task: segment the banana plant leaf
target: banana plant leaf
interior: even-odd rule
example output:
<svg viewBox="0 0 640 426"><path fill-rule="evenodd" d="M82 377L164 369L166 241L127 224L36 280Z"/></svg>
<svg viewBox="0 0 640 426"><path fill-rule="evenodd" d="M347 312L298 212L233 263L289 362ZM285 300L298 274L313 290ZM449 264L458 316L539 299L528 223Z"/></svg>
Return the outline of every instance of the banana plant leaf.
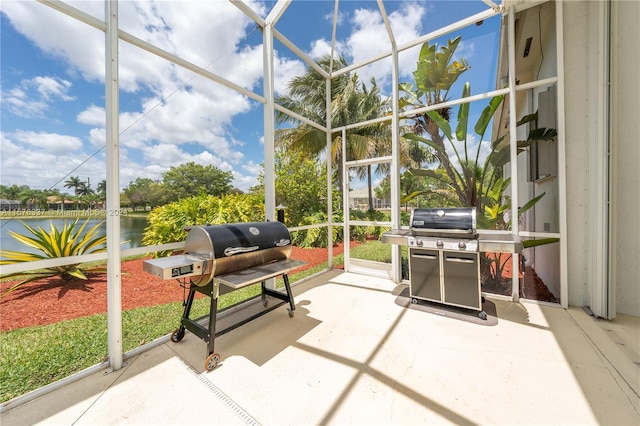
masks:
<svg viewBox="0 0 640 426"><path fill-rule="evenodd" d="M555 243L560 241L560 239L558 238L545 238L541 239L531 240L526 240L522 241L523 247L525 248L529 248L534 247Z"/></svg>
<svg viewBox="0 0 640 426"><path fill-rule="evenodd" d="M428 139L419 136L413 133L407 133L402 136L402 137L406 139L424 143L435 150L445 153L445 149L439 145Z"/></svg>

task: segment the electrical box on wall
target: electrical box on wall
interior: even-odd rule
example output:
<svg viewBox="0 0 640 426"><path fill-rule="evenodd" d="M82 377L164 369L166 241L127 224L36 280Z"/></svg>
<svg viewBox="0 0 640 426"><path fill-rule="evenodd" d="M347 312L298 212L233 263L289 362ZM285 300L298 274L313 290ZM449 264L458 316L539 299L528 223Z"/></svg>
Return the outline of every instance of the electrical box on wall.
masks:
<svg viewBox="0 0 640 426"><path fill-rule="evenodd" d="M530 148L530 155L529 180L534 181L545 179L552 176L557 176L557 141L550 141L541 140L533 143ZM538 128L557 129L557 112L556 89L554 85L547 90L538 94L538 118L537 122Z"/></svg>

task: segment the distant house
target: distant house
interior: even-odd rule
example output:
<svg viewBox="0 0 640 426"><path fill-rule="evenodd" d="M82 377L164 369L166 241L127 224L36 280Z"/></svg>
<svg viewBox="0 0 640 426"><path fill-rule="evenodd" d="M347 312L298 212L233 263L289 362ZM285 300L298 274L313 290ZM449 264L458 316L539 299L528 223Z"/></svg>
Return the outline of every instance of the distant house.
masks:
<svg viewBox="0 0 640 426"><path fill-rule="evenodd" d="M14 200L0 199L0 211L5 211L18 210L20 207L20 202L16 200Z"/></svg>
<svg viewBox="0 0 640 426"><path fill-rule="evenodd" d="M61 210L65 210L73 208L74 202L75 201L64 199L64 197L53 195L47 197L47 203L48 209Z"/></svg>
<svg viewBox="0 0 640 426"><path fill-rule="evenodd" d="M358 209L365 210L369 208L369 201L368 188L362 188L360 189L356 189L349 192L349 204L350 208L354 209ZM383 208L390 208L390 199L384 199L376 198L374 192L373 200L373 204L372 208L376 209Z"/></svg>

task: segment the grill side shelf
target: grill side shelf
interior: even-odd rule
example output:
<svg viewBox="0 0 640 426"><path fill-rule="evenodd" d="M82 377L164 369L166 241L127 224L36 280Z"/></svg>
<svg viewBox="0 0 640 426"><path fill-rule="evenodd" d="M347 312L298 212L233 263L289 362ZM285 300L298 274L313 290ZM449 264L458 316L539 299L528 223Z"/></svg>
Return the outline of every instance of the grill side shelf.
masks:
<svg viewBox="0 0 640 426"><path fill-rule="evenodd" d="M413 236L412 232L408 230L393 230L391 231L383 232L381 240L384 243L401 245L406 246L409 244L407 238Z"/></svg>
<svg viewBox="0 0 640 426"><path fill-rule="evenodd" d="M223 285L237 289L289 272L294 269L307 264L304 262L296 260L287 259L249 268L241 271L215 277L213 278Z"/></svg>

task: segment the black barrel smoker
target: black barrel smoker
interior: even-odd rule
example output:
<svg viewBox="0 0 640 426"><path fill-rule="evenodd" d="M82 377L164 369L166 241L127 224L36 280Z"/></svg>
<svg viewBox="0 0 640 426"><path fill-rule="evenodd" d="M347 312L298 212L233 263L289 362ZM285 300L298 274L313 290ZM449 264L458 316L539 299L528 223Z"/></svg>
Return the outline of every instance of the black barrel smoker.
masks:
<svg viewBox="0 0 640 426"><path fill-rule="evenodd" d="M189 228L185 244L184 254L155 259L146 260L143 265L143 270L166 280L177 279L189 291L184 303L184 311L179 328L172 333L171 338L173 342L180 342L185 335L185 329L207 342L208 356L205 363L205 370L213 370L218 364L221 356L214 351L214 338L273 310L289 302L289 316L294 317L295 305L287 273L305 263L290 259L292 248L291 236L285 225L279 222L250 222L218 225L196 226ZM262 308L239 321L217 330L216 325L218 318L218 296L259 282L261 283L261 294ZM189 318L196 292L210 297L210 314L194 319ZM265 280L282 275L285 291L274 290L266 287ZM271 299L276 299L276 303L270 304Z"/></svg>

